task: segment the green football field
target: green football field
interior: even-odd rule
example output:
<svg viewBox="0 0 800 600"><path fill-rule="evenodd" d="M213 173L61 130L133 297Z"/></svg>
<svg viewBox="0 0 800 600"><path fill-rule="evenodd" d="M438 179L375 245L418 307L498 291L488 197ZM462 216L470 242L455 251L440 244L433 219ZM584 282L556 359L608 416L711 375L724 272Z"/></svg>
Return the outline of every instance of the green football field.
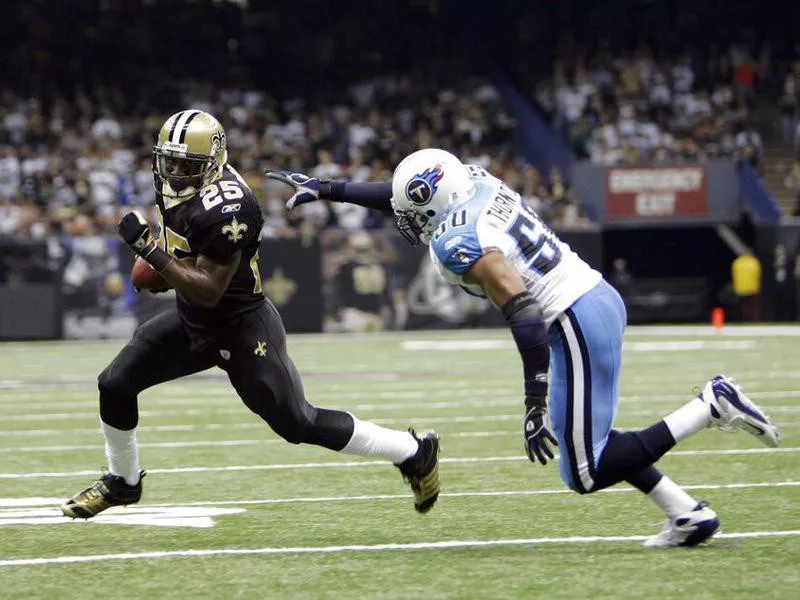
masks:
<svg viewBox="0 0 800 600"><path fill-rule="evenodd" d="M660 468L719 512L723 534L697 549L644 550L640 541L660 529L661 515L649 501L626 485L585 497L565 490L554 462L545 467L528 462L521 445L521 366L506 331L419 332L365 336L290 336L290 347L313 404L338 408L394 428L434 428L442 435L442 496L431 514L415 514L409 490L391 465L283 442L240 402L219 370L163 385L139 396L142 466L148 470L142 504L110 511L90 522L61 518L57 503L92 482L105 462L98 425L95 377L123 342L1 344L0 354L0 598L550 598L798 598L800 586L800 327L727 328L717 335L708 327L628 329L617 426L623 429L647 426L684 402L717 371L733 375L782 428L782 448L768 449L744 432L703 431L661 460Z"/></svg>

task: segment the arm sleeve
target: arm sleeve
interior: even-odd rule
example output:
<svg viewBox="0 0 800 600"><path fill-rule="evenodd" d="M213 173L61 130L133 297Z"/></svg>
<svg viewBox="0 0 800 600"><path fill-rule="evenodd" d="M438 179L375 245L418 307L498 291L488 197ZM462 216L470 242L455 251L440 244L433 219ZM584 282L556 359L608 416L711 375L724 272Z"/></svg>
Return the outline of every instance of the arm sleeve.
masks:
<svg viewBox="0 0 800 600"><path fill-rule="evenodd" d="M331 181L330 200L337 202L345 202L362 206L371 209L380 211L388 215L392 215L393 211L390 200L392 196L392 189L391 182L370 182L352 183L340 181Z"/></svg>

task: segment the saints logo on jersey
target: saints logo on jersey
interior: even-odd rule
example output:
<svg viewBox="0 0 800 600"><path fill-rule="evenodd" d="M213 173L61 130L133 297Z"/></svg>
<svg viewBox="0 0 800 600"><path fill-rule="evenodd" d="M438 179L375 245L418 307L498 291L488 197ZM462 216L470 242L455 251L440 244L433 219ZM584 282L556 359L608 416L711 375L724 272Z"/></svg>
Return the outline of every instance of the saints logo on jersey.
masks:
<svg viewBox="0 0 800 600"><path fill-rule="evenodd" d="M235 217L234 217L229 224L222 227L220 232L228 234L228 238L231 242L236 243L243 237L242 234L247 231L248 227L246 223L239 223Z"/></svg>

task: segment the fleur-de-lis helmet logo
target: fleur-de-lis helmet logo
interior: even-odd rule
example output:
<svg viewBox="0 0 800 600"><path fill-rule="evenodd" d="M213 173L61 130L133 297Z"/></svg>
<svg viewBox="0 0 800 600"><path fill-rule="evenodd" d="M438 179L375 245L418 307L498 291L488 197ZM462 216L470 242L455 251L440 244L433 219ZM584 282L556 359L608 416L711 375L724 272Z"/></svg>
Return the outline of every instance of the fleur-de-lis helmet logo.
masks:
<svg viewBox="0 0 800 600"><path fill-rule="evenodd" d="M211 143L211 154L213 155L217 153L225 148L226 137L224 132L218 130L213 133L210 139Z"/></svg>

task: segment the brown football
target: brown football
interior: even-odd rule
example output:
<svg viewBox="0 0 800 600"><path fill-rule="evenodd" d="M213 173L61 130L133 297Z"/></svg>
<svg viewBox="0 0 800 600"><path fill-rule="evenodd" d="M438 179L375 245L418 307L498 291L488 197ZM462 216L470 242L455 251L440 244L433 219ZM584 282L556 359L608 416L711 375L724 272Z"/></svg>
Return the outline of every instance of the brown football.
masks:
<svg viewBox="0 0 800 600"><path fill-rule="evenodd" d="M146 290L170 288L171 287L155 269L146 261L141 258L137 257L131 271L131 280L134 287Z"/></svg>

